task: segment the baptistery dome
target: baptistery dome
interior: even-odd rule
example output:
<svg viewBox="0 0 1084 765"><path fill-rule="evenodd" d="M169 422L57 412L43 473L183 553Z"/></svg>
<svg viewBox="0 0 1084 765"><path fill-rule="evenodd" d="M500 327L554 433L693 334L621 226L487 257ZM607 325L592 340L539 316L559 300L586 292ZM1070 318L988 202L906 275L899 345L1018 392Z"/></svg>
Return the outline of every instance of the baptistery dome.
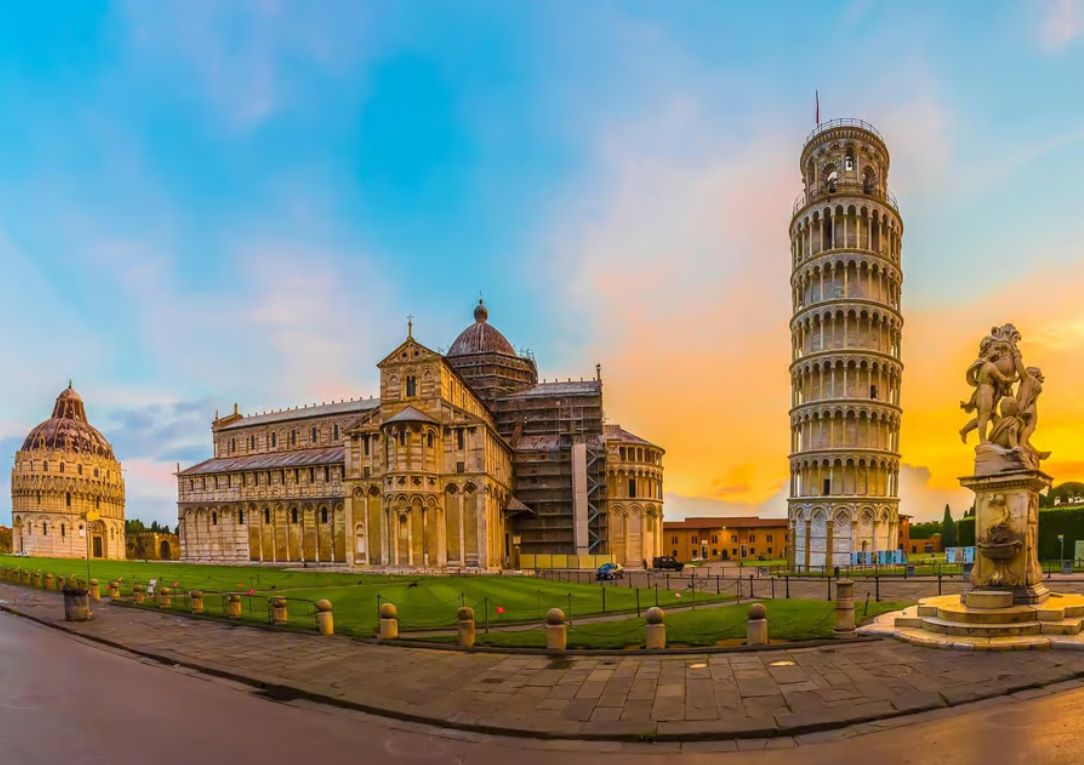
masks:
<svg viewBox="0 0 1084 765"><path fill-rule="evenodd" d="M23 443L22 450L59 450L82 454L93 455L113 459L113 452L111 446L101 433L88 422L82 397L70 385L57 396L51 417L38 425L30 431Z"/></svg>

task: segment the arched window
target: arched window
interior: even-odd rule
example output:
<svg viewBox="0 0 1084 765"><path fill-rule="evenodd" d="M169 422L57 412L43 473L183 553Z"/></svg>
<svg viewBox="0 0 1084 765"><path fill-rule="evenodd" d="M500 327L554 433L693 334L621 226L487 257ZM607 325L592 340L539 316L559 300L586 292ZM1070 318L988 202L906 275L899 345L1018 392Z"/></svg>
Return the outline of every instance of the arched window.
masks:
<svg viewBox="0 0 1084 765"><path fill-rule="evenodd" d="M60 526L60 533L62 538L66 538L66 528L65 524L62 523Z"/></svg>
<svg viewBox="0 0 1084 765"><path fill-rule="evenodd" d="M339 440L340 436L339 426L337 424L333 426L333 438L336 442Z"/></svg>
<svg viewBox="0 0 1084 765"><path fill-rule="evenodd" d="M400 446L406 446L407 434L405 427L399 431L399 442Z"/></svg>
<svg viewBox="0 0 1084 765"><path fill-rule="evenodd" d="M66 468L64 461L60 463L59 472L64 474L65 470L65 466Z"/></svg>
<svg viewBox="0 0 1084 765"><path fill-rule="evenodd" d="M271 433L271 444L272 448L277 447L277 433L272 432L274 433Z"/></svg>
<svg viewBox="0 0 1084 765"><path fill-rule="evenodd" d="M434 433L430 430L427 435L427 448L433 448L434 444Z"/></svg>
<svg viewBox="0 0 1084 765"><path fill-rule="evenodd" d="M265 509L263 513L264 517L264 522L266 523L270 523L270 513L269 509Z"/></svg>
<svg viewBox="0 0 1084 765"><path fill-rule="evenodd" d="M291 511L291 523L295 525L298 521L298 510L294 507Z"/></svg>
<svg viewBox="0 0 1084 765"><path fill-rule="evenodd" d="M211 521L212 519L212 525L217 525L218 518L217 513L218 512L212 512Z"/></svg>
<svg viewBox="0 0 1084 765"><path fill-rule="evenodd" d="M412 376L408 376L406 379L406 397L413 397L417 395L416 377Z"/></svg>
<svg viewBox="0 0 1084 765"><path fill-rule="evenodd" d="M297 435L296 430L291 430L289 436L289 446L296 446L297 440Z"/></svg>
<svg viewBox="0 0 1084 765"><path fill-rule="evenodd" d="M49 463L46 459L43 464L43 471L48 473L49 469Z"/></svg>
<svg viewBox="0 0 1084 765"><path fill-rule="evenodd" d="M327 508L321 508L320 518L322 523L326 524L328 521L328 512Z"/></svg>
<svg viewBox="0 0 1084 765"><path fill-rule="evenodd" d="M43 521L42 526L42 532L43 536L47 536L47 523Z"/></svg>
<svg viewBox="0 0 1084 765"><path fill-rule="evenodd" d="M95 509L100 509L100 497L95 497Z"/></svg>
<svg viewBox="0 0 1084 765"><path fill-rule="evenodd" d="M66 505L67 507L71 507L72 501L71 493L67 491L66 496Z"/></svg>
<svg viewBox="0 0 1084 765"><path fill-rule="evenodd" d="M845 171L853 171L855 164L855 157L854 148L848 145L845 155Z"/></svg>
<svg viewBox="0 0 1084 765"><path fill-rule="evenodd" d="M77 465L77 474L81 476L83 473L83 468L82 464L78 464L80 465Z"/></svg>
<svg viewBox="0 0 1084 765"><path fill-rule="evenodd" d="M234 454L236 450L236 439L231 437L230 442L230 454Z"/></svg>
<svg viewBox="0 0 1084 765"><path fill-rule="evenodd" d="M318 439L318 431L316 427L312 427L311 432L311 439L312 443L316 443Z"/></svg>
<svg viewBox="0 0 1084 765"><path fill-rule="evenodd" d="M93 477L98 479L99 475L99 470L98 468L94 468L93 473Z"/></svg>

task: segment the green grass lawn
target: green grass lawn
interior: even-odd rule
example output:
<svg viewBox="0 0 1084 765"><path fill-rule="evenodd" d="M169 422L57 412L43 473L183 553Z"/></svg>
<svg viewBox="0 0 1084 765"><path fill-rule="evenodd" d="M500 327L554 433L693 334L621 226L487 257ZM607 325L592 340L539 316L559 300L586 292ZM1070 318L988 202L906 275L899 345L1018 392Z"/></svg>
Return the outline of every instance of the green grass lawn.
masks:
<svg viewBox="0 0 1084 765"><path fill-rule="evenodd" d="M566 583L519 576L414 576L293 571L263 567L229 566L133 561L91 561L91 577L99 579L104 595L108 581L122 579L122 595L130 595L133 583L145 584L152 578L180 593L196 588L205 592L205 613L221 616L225 606L225 592L253 593L243 599L245 620L267 621L267 597L281 595L295 600L289 603L291 622L299 626L313 626L312 602L324 598L332 602L337 632L368 635L376 629L380 601L397 604L402 631L454 627L457 609L462 605L474 607L479 625L489 620L490 625L541 619L549 608L558 607L575 617L604 612L635 612L638 595L641 608L659 604L719 601L732 597L713 593L630 588L620 583L607 585ZM21 558L0 555L0 566L11 566L86 578L86 561L65 559ZM173 608L186 611L187 601L176 597Z"/></svg>
<svg viewBox="0 0 1084 765"><path fill-rule="evenodd" d="M668 645L673 646L704 646L738 644L745 639L748 604L731 605L667 613L666 620ZM773 641L831 638L834 603L817 600L776 600L765 602L769 624L769 638ZM644 638L644 620L639 617L612 621L570 626L568 640L569 648L619 649L642 646ZM479 629L478 644L505 647L545 647L545 630L540 627L529 630L484 633ZM904 608L910 604L899 602L870 602L866 614L862 604L857 604L856 618L860 621L869 620L879 614ZM455 638L435 637L435 641L452 642Z"/></svg>

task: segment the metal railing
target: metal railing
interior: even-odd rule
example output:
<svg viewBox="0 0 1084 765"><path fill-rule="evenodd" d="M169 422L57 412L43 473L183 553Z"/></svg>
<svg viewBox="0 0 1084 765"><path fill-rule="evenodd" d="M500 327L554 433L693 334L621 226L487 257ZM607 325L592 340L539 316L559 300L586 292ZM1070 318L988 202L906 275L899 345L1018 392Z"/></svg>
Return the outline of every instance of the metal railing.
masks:
<svg viewBox="0 0 1084 765"><path fill-rule="evenodd" d="M873 125L863 120L855 118L838 118L819 123L806 137L804 144L808 144L813 138L822 133L841 127L853 127L862 129L872 134L876 137L883 143L885 143L885 139Z"/></svg>
<svg viewBox="0 0 1084 765"><path fill-rule="evenodd" d="M807 205L821 199L828 199L835 194L854 194L867 197L886 204L899 214L899 209L897 201L893 194L889 191L882 192L876 185L869 185L863 181L840 179L831 183L825 182L819 184L809 191L802 191L796 198L792 207L792 216Z"/></svg>

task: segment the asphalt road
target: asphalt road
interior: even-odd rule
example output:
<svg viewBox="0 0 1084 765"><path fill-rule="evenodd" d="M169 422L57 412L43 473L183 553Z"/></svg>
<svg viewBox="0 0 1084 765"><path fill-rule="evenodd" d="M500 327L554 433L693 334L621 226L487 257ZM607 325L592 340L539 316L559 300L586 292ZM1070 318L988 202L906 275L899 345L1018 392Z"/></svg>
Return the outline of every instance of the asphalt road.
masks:
<svg viewBox="0 0 1084 765"><path fill-rule="evenodd" d="M5 765L146 765L208 765L254 763L262 765L363 763L549 765L558 760L564 765L751 763L756 765L878 763L952 763L956 765L1040 765L1084 762L1084 740L1076 723L1084 697L1084 689L991 706L887 730L820 743L774 742L790 747L777 750L720 752L718 743L685 745L636 745L522 741L443 732L307 703L272 701L243 686L144 661L72 637L7 614L0 614L0 761ZM765 742L743 742L743 746L763 747Z"/></svg>

